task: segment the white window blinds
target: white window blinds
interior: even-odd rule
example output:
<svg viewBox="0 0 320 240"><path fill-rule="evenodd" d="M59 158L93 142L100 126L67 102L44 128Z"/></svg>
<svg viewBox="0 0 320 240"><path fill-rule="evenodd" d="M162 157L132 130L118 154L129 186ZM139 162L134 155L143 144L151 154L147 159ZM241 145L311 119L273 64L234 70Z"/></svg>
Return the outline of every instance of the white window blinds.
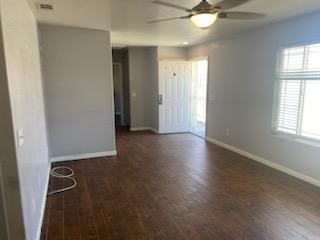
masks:
<svg viewBox="0 0 320 240"><path fill-rule="evenodd" d="M320 140L320 44L312 44L307 45L283 49L279 55L278 63L277 79L275 91L273 126L274 130L308 138Z"/></svg>

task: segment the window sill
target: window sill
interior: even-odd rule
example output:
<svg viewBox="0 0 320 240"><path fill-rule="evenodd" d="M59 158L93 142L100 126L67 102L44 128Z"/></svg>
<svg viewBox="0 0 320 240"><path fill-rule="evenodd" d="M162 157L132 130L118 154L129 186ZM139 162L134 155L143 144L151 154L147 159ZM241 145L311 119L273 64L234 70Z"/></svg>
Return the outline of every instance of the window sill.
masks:
<svg viewBox="0 0 320 240"><path fill-rule="evenodd" d="M273 136L276 137L291 141L298 143L300 143L311 146L315 147L320 148L320 140L312 139L306 137L298 136L288 133L277 131L273 130L272 133Z"/></svg>

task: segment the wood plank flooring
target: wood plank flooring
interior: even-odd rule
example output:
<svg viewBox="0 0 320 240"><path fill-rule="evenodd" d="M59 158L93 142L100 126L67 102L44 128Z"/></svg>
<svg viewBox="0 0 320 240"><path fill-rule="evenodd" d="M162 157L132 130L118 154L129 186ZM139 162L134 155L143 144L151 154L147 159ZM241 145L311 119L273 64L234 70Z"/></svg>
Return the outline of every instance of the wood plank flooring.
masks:
<svg viewBox="0 0 320 240"><path fill-rule="evenodd" d="M176 240L208 239L212 240L237 239L273 240L278 239L320 239L320 189L217 146L206 142L200 138L190 134L158 135L148 132L131 133L121 130L117 137L118 156L68 162L62 163L75 169L78 185L74 190L48 197L41 240L87 240L96 239L103 240L134 239L138 240L151 239ZM50 179L50 190L68 183Z"/></svg>

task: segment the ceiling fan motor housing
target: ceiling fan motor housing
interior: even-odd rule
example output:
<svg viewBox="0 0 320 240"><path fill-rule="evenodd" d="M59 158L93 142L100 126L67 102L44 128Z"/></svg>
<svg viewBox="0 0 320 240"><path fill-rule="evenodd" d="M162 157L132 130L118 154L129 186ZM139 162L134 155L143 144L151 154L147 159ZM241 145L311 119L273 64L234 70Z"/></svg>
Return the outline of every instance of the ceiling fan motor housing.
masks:
<svg viewBox="0 0 320 240"><path fill-rule="evenodd" d="M198 4L198 5L191 9L191 12L193 15L203 13L215 13L219 12L220 9L216 7L212 7L214 6L210 4L207 0L203 0L203 1Z"/></svg>

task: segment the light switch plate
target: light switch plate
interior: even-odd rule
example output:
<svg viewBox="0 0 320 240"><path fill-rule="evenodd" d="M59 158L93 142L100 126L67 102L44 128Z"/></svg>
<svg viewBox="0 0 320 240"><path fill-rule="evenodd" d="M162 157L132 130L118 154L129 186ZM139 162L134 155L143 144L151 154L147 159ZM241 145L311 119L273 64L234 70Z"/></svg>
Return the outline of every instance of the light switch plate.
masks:
<svg viewBox="0 0 320 240"><path fill-rule="evenodd" d="M132 94L133 99L134 98L136 97L136 93L134 91Z"/></svg>
<svg viewBox="0 0 320 240"><path fill-rule="evenodd" d="M226 136L230 136L230 129L228 128L226 128Z"/></svg>
<svg viewBox="0 0 320 240"><path fill-rule="evenodd" d="M19 129L17 132L17 136L18 146L19 148L23 146L24 144L24 136L23 129Z"/></svg>

